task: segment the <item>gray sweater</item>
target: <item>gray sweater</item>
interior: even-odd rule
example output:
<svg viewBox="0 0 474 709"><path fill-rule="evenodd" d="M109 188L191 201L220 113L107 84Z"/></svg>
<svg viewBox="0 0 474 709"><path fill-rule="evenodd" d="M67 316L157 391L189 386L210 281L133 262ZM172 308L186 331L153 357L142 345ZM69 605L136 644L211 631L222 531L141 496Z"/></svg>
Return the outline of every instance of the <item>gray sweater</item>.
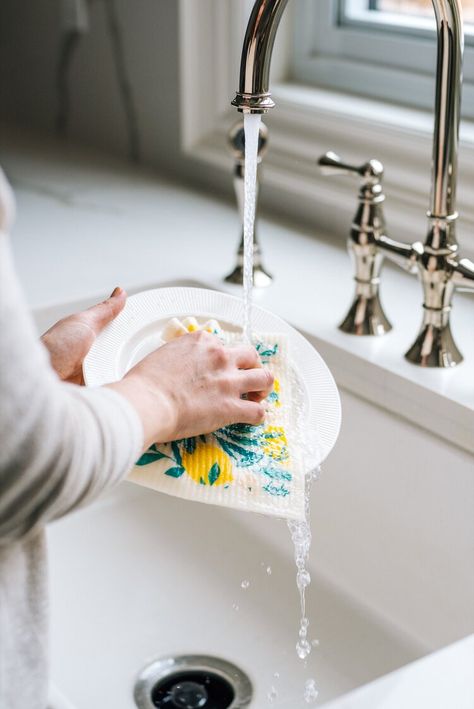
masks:
<svg viewBox="0 0 474 709"><path fill-rule="evenodd" d="M45 709L48 705L47 567L46 562L45 524L94 499L101 491L122 479L140 454L143 440L143 430L137 414L128 402L117 393L108 389L86 389L61 382L51 368L46 351L39 341L15 276L7 234L2 230L1 189L2 176L0 172L0 709Z"/></svg>

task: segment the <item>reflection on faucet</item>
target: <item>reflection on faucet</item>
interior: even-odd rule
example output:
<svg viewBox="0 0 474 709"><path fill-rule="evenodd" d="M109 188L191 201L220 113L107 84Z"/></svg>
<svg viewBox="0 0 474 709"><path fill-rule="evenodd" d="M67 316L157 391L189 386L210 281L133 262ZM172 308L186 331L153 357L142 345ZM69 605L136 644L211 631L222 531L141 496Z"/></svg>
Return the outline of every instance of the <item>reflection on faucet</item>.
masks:
<svg viewBox="0 0 474 709"><path fill-rule="evenodd" d="M383 334L391 328L379 302L379 274L384 256L419 276L423 290L423 321L418 337L405 355L408 360L421 366L452 367L463 359L452 337L449 320L454 289L474 291L474 264L467 259L459 258L455 229L458 215L456 209L456 189L463 46L463 29L459 0L433 0L437 29L437 66L432 168L432 181L427 235L424 243L419 242L409 245L393 240L385 234L381 203L384 199L381 189L374 192L374 176L368 175L359 195L360 204L349 242L356 264L356 296L348 315L341 326L344 331L356 334ZM233 102L240 112L263 113L274 106L269 90L269 75L272 51L279 22L288 0L256 0L251 14L243 44L239 89ZM353 172L365 179L359 168L345 165L333 154L320 159L322 167L337 167L338 171Z"/></svg>

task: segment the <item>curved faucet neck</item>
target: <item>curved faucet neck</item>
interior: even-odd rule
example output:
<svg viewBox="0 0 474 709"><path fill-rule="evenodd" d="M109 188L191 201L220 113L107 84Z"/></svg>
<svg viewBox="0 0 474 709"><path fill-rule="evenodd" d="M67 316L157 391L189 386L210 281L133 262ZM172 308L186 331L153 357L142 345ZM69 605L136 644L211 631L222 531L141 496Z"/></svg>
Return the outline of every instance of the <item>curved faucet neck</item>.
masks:
<svg viewBox="0 0 474 709"><path fill-rule="evenodd" d="M283 13L289 0L256 0L251 13L244 39L241 59L239 89L232 103L243 113L265 113L275 105L270 95L269 88L269 80L272 52L277 30Z"/></svg>
<svg viewBox="0 0 474 709"><path fill-rule="evenodd" d="M453 247L457 246L454 228L454 223L457 216L456 207L456 194L462 72L462 63L464 42L462 16L459 0L432 0L437 26L437 63L432 165L432 178L429 216L431 225L426 244L434 248Z"/></svg>

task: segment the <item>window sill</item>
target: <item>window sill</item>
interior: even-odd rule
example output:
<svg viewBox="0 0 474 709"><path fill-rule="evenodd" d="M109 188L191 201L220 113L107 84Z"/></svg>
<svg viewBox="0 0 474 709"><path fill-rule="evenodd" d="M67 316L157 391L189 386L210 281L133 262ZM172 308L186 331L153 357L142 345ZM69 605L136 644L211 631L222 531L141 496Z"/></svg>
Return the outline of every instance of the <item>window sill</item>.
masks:
<svg viewBox="0 0 474 709"><path fill-rule="evenodd" d="M426 231L426 215L430 192L433 116L425 112L329 91L287 83L276 83L271 91L277 107L263 118L269 127L269 149L262 164L262 196L265 206L305 223L345 239L356 207L357 183L349 178L329 178L320 176L316 163L318 157L329 149L334 150L347 160L359 164L375 156L385 165L384 187L387 198L385 208L389 234L406 242L424 240ZM474 185L474 122L462 123L459 157L458 194L458 238L463 256L474 258L474 203L471 196ZM214 124L207 119L207 132L184 147L188 155L211 166L229 171L229 157L225 147L227 130L237 118L236 112L230 108L215 117Z"/></svg>
<svg viewBox="0 0 474 709"><path fill-rule="evenodd" d="M431 143L433 126L433 113L400 105L385 103L381 101L324 89L307 86L292 82L281 82L275 84L272 91L273 96L278 105L282 105L285 110L310 111L321 111L346 121L349 113L352 121L359 122L366 126L369 121L385 130L393 129L423 136ZM464 120L461 124L461 146L474 149L474 121Z"/></svg>

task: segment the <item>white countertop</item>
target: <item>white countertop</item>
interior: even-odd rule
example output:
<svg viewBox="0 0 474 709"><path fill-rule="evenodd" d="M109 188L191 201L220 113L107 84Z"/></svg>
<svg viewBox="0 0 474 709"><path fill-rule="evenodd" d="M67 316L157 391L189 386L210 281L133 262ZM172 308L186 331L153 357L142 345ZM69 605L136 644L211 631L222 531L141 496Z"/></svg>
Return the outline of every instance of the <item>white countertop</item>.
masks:
<svg viewBox="0 0 474 709"><path fill-rule="evenodd" d="M73 307L98 300L118 284L132 291L185 281L238 293L240 289L223 284L222 278L233 267L240 228L236 211L232 206L116 160L2 128L0 142L1 162L14 186L18 202L18 218L12 235L17 266L28 300L42 324ZM395 329L383 338L358 338L343 334L336 327L350 304L353 289L351 267L345 250L288 225L261 218L258 226L266 267L276 276L272 287L256 294L256 303L271 309L305 332L327 361L339 385L404 417L466 449L474 451L474 354L473 301L467 296L456 295L452 318L453 333L466 360L450 371L421 369L406 362L403 355L417 333L421 318L421 289L415 278L388 267L382 277L382 299Z"/></svg>

